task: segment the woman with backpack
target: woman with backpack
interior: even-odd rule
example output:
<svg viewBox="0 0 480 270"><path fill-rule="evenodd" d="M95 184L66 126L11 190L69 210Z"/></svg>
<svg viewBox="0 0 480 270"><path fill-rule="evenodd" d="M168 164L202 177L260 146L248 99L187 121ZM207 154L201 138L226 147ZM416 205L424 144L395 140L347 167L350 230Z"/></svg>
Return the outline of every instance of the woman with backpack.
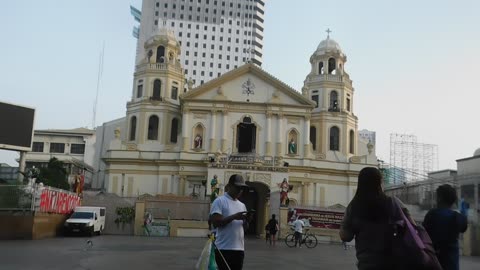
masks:
<svg viewBox="0 0 480 270"><path fill-rule="evenodd" d="M382 179L383 179L381 172L377 168L371 167L366 167L360 171L358 178L357 191L347 208L341 225L340 234L341 241L350 242L355 238L356 255L358 262L357 266L359 270L388 269L395 269L393 259L391 261L392 227L389 221L392 207L392 199L387 196L383 191Z"/></svg>
<svg viewBox="0 0 480 270"><path fill-rule="evenodd" d="M437 254L438 259L444 270L459 270L459 245L458 243L459 233L464 233L467 228L467 218L462 214L451 209L453 205L457 200L456 190L450 185L445 184L438 187L436 191L437 199L437 208L431 209L425 217L423 225L430 236Z"/></svg>
<svg viewBox="0 0 480 270"><path fill-rule="evenodd" d="M272 218L269 221L266 226L267 234L269 237L271 247L273 242L273 246L275 246L275 238L279 228L278 223L278 222L275 217L277 216L274 214L272 214Z"/></svg>

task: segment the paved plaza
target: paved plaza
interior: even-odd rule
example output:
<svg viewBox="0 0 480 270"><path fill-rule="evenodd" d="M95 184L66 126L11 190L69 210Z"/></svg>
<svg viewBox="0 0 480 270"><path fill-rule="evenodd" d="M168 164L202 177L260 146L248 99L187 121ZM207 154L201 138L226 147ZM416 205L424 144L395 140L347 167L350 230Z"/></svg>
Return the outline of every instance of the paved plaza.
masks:
<svg viewBox="0 0 480 270"><path fill-rule="evenodd" d="M121 236L101 236L92 238L82 237L60 238L32 241L0 241L0 269L5 270L45 270L61 269L78 270L106 270L137 269L141 270L178 269L192 269L207 239L193 238L156 238ZM315 249L299 248L287 248L283 242L278 242L276 247L268 247L263 240L255 239L246 239L246 257L244 269L264 269L287 270L312 269L332 269L339 270L356 269L354 265L355 261L354 248L344 251L340 245L319 244ZM471 270L480 268L480 259L463 257L461 269ZM88 245L87 239L92 239L92 246Z"/></svg>

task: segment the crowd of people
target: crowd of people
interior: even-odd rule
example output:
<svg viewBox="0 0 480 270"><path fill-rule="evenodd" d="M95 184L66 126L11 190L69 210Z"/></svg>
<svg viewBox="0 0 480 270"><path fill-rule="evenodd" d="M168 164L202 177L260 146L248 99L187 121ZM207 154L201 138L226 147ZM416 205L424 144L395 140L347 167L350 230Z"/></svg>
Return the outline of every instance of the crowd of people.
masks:
<svg viewBox="0 0 480 270"><path fill-rule="evenodd" d="M422 224L417 224L411 217L407 209L397 198L387 196L383 190L383 180L381 172L377 168L368 167L361 170L358 177L358 185L354 197L347 207L341 226L339 234L345 248L347 243L355 239L355 245L358 269L363 270L390 269L428 269L459 270L459 235L467 230L467 220L466 216L452 209L457 200L456 189L448 184L440 185L436 191L437 206L427 213ZM235 174L229 178L225 193L213 202L210 213L210 222L216 228L215 253L215 259L219 270L239 270L243 269L244 253L244 231L247 227L251 218L245 206L239 199L246 184L242 176ZM266 242L274 247L279 227L279 223L274 214L265 227L266 237ZM301 247L302 230L305 225L298 217L293 224L295 232L296 246Z"/></svg>

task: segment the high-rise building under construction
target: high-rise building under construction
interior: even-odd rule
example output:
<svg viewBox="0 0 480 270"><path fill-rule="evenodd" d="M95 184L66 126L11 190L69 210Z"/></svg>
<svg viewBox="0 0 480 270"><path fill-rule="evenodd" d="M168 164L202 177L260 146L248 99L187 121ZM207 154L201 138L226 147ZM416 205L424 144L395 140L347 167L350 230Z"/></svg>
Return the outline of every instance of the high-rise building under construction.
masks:
<svg viewBox="0 0 480 270"><path fill-rule="evenodd" d="M138 38L136 64L146 57L143 46L146 40L155 32L159 25L173 30L177 39L181 45L181 54L180 59L186 78L192 79L197 86L217 77L224 73L248 62L261 66L262 62L265 0L143 0L141 12L132 7L132 13L136 20L140 22L140 26L134 28L134 36Z"/></svg>

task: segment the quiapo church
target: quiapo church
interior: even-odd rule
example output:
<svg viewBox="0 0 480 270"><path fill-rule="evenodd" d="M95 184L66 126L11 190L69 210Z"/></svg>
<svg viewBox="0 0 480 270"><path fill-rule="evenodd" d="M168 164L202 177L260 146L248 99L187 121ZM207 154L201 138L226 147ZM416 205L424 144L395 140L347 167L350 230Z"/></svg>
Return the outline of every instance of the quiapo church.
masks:
<svg viewBox="0 0 480 270"><path fill-rule="evenodd" d="M119 196L132 197L144 194L192 197L203 199L209 198L212 191L223 194L226 183L232 174L242 174L247 182L249 189L242 199L249 209L255 209L256 230L262 231L269 214L278 213L281 204L326 208L346 206L355 193L358 173L364 167L378 164L374 145L358 137L358 118L355 114L355 90L346 68L347 58L338 43L329 37L319 43L309 60L311 68L305 79L301 91L292 88L253 63L247 63L197 87L185 76L179 57L182 52L173 32L161 26L145 43L144 48L146 57L136 64L133 82L132 97L126 106L126 119L121 128L115 130L115 138L111 143L104 159L107 164L106 190ZM279 200L284 187L287 182L288 202Z"/></svg>

